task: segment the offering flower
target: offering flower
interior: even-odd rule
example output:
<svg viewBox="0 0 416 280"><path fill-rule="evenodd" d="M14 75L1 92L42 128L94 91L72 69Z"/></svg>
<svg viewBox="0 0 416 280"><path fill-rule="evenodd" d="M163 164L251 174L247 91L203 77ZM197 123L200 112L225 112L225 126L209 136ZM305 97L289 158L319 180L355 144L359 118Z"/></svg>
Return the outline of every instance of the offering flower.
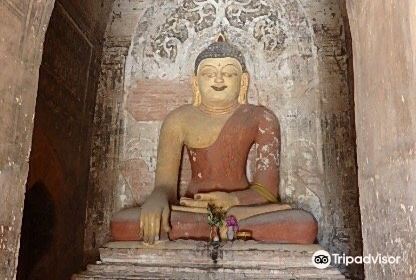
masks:
<svg viewBox="0 0 416 280"><path fill-rule="evenodd" d="M208 223L211 227L210 236L211 241L217 241L219 240L218 233L219 228L223 226L226 214L226 213L223 209L212 204L208 204L207 211L208 209Z"/></svg>
<svg viewBox="0 0 416 280"><path fill-rule="evenodd" d="M227 232L227 236L229 240L233 240L234 238L235 233L239 230L239 227L238 222L235 216L231 215L226 218L226 224L228 229Z"/></svg>
<svg viewBox="0 0 416 280"><path fill-rule="evenodd" d="M238 222L235 216L231 215L226 218L226 224L229 229L231 227L235 232L239 230L239 227Z"/></svg>

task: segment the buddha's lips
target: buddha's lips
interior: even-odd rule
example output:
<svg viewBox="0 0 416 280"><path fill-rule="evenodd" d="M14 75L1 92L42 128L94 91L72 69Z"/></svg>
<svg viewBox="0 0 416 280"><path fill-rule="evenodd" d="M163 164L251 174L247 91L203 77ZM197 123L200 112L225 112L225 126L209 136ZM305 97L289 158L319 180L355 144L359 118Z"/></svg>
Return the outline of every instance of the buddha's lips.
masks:
<svg viewBox="0 0 416 280"><path fill-rule="evenodd" d="M211 86L211 88L212 88L216 91L222 91L226 89L228 87L226 86L217 87L215 86Z"/></svg>

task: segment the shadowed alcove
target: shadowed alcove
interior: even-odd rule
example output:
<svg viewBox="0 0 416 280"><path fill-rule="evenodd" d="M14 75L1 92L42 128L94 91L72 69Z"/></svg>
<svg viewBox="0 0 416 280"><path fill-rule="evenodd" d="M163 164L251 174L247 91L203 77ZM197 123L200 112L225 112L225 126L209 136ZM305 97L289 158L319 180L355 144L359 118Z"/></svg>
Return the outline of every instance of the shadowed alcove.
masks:
<svg viewBox="0 0 416 280"><path fill-rule="evenodd" d="M54 5L45 38L39 76L31 151L29 159L29 172L27 180L19 262L17 279L68 279L75 272L80 270L84 263L83 245L85 222L86 196L88 184L92 121L94 111L97 80L101 58L103 36L112 6L111 1L75 1L57 0Z"/></svg>
<svg viewBox="0 0 416 280"><path fill-rule="evenodd" d="M30 279L30 276L37 273L32 271L36 270L45 255L48 254L54 237L55 216L56 216L53 200L46 186L41 182L36 182L34 185L29 187L25 197L24 209L21 234L21 242L19 256L17 279Z"/></svg>

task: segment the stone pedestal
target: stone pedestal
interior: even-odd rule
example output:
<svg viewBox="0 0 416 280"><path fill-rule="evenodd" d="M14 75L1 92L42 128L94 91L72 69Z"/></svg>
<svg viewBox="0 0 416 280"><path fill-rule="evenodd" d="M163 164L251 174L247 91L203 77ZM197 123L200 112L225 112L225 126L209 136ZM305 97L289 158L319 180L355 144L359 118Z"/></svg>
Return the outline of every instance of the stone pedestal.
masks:
<svg viewBox="0 0 416 280"><path fill-rule="evenodd" d="M250 241L242 241L228 242L221 245L218 251L218 259L216 265L210 255L212 251L207 242L177 240L179 241L162 241L152 246L146 245L141 242L112 242L105 245L100 251L101 261L96 264L88 266L86 271L73 276L72 280L99 279L197 279L203 280L211 279L346 279L334 266L321 270L314 267L311 258L315 251L322 249L319 245L299 245L267 244Z"/></svg>

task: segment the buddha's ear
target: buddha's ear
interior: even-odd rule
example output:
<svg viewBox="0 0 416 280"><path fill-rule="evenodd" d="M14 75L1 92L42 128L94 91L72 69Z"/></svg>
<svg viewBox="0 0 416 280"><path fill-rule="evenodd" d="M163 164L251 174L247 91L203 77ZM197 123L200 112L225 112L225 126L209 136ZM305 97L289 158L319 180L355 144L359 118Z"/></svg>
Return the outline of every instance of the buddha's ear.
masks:
<svg viewBox="0 0 416 280"><path fill-rule="evenodd" d="M245 104L247 103L247 99L249 84L249 74L245 72L244 72L241 77L240 93L238 98L238 102L241 104Z"/></svg>
<svg viewBox="0 0 416 280"><path fill-rule="evenodd" d="M197 82L197 78L194 74L192 78L192 82L193 100L193 106L197 107L198 106L201 104L201 95L199 89L198 80Z"/></svg>

